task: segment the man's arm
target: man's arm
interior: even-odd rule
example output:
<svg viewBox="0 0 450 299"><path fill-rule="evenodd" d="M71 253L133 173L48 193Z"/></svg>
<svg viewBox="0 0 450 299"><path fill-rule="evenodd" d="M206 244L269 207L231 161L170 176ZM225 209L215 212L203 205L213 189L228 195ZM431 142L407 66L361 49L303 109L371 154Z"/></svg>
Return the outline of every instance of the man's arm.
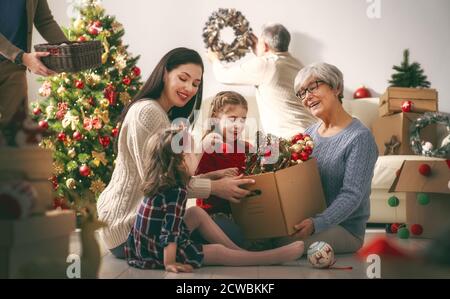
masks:
<svg viewBox="0 0 450 299"><path fill-rule="evenodd" d="M64 34L60 27L56 22L50 10L48 5L47 0L39 0L37 6L34 18L34 24L36 28L45 40L46 40L50 43L55 43L67 41L67 39Z"/></svg>
<svg viewBox="0 0 450 299"><path fill-rule="evenodd" d="M267 63L263 57L256 57L252 59L239 65L234 66L230 67L225 66L218 60L213 60L213 69L216 79L220 82L224 84L249 85L258 85L262 83L264 79L267 69Z"/></svg>
<svg viewBox="0 0 450 299"><path fill-rule="evenodd" d="M0 33L0 54L2 55L11 61L15 61L13 60L17 57L16 56L21 50L11 43L4 35Z"/></svg>

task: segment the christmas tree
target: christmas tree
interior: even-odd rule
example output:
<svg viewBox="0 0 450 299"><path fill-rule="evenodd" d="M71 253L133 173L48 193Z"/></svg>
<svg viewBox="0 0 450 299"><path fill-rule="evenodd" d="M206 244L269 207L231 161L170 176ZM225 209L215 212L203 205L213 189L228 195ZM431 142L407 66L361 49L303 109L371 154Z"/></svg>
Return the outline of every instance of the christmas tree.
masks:
<svg viewBox="0 0 450 299"><path fill-rule="evenodd" d="M98 197L110 180L115 162L114 143L119 131L118 120L123 109L131 100L141 86L140 70L136 65L139 56L133 57L127 50L127 46L122 44L124 30L121 24L112 16L106 15L104 10L96 1L90 0L77 8L81 15L76 19L72 19L70 28L62 28L70 41L78 41L101 40L103 47L102 64L99 68L77 73L61 73L50 78L43 79L39 94L45 98L32 106L33 117L43 131L44 136L39 146L53 150L53 161L54 175L51 179L56 194L54 206L73 204L79 198L88 197L93 193Z"/></svg>
<svg viewBox="0 0 450 299"><path fill-rule="evenodd" d="M427 79L427 75L424 75L424 71L421 67L419 63L415 62L411 64L409 62L409 50L405 49L403 54L404 58L400 66L393 66L393 69L398 73L393 74L389 82L391 87L405 87L418 88L416 87L425 88L430 88L430 83Z"/></svg>

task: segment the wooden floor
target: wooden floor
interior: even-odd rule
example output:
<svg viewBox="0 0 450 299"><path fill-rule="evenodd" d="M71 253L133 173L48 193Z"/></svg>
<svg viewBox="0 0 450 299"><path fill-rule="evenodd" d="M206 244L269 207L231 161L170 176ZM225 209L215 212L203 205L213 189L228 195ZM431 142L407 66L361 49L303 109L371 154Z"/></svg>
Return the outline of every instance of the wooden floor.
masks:
<svg viewBox="0 0 450 299"><path fill-rule="evenodd" d="M354 267L350 270L328 269L315 269L310 266L304 255L300 260L282 265L274 266L234 267L215 267L209 266L194 270L194 273L186 273L180 274L168 273L163 270L142 270L133 268L127 265L125 261L117 259L103 246L101 241L98 241L102 249L102 262L99 275L100 278L141 279L166 278L201 279L234 279L239 278L268 279L272 278L289 279L314 278L367 278L366 271L368 264L359 260L351 254L343 255L337 255L336 267ZM400 245L413 250L421 250L428 244L427 240L414 239L402 240L395 240ZM74 232L71 238L70 253L80 254L79 232ZM368 229L366 235L366 243L377 237L384 235L384 230Z"/></svg>

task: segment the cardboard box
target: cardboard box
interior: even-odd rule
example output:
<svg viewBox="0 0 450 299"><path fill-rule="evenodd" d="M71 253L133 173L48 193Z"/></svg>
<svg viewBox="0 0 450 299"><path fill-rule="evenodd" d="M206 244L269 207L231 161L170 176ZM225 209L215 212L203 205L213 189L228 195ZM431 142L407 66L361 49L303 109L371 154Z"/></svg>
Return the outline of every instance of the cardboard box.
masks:
<svg viewBox="0 0 450 299"><path fill-rule="evenodd" d="M409 131L411 123L422 115L421 114L413 113L398 113L393 115L378 118L372 125L372 130L378 150L380 155L384 155L386 148L386 144L391 141L392 136L394 136L400 144L393 153L397 155L415 155L410 146L410 140ZM424 141L428 141L437 146L437 128L435 124L431 124L421 130L421 139Z"/></svg>
<svg viewBox="0 0 450 299"><path fill-rule="evenodd" d="M412 102L412 108L411 112L419 113L428 111L433 112L438 111L438 92L434 89L408 88L398 87L389 87L384 94L380 97L379 108L379 115L382 116L390 115L395 113L402 112L401 106L403 102L408 100Z"/></svg>
<svg viewBox="0 0 450 299"><path fill-rule="evenodd" d="M76 221L74 212L70 211L49 211L44 215L31 217L23 220L0 220L0 278L13 278L22 276L19 271L28 265L48 261L48 265L57 264L65 264L69 251L69 242L71 233L75 230Z"/></svg>
<svg viewBox="0 0 450 299"><path fill-rule="evenodd" d="M389 191L392 192L407 192L406 205L406 221L409 227L414 224L420 224L423 228L423 233L419 236L415 236L422 238L433 238L439 233L441 229L450 223L450 190L448 185L450 180L450 166L444 161L405 161L400 170L400 174L395 180ZM417 202L417 193L426 193L431 201L426 205L422 205ZM431 167L431 174L428 176L421 175L418 171L419 166L425 163Z"/></svg>
<svg viewBox="0 0 450 299"><path fill-rule="evenodd" d="M241 228L248 239L256 239L286 236L295 232L294 225L307 218L312 217L321 212L326 208L325 198L323 192L316 160L311 159L303 163L284 169L274 172L265 173L247 177L254 179L256 183L245 187L255 193L255 195L245 199L239 204L231 204L231 207L234 219Z"/></svg>
<svg viewBox="0 0 450 299"><path fill-rule="evenodd" d="M0 148L0 182L4 183L8 181L25 180L29 182L37 192L37 201L33 207L32 214L43 214L52 206L53 194L53 190L51 182L49 180L53 174L53 164L52 151L36 147L28 147L24 148Z"/></svg>

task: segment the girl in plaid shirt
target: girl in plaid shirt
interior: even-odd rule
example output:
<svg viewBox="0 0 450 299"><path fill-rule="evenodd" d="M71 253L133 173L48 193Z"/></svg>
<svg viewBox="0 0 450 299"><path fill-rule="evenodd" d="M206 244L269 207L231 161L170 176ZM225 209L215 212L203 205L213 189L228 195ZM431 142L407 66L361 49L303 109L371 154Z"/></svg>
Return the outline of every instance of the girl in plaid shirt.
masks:
<svg viewBox="0 0 450 299"><path fill-rule="evenodd" d="M140 268L163 268L171 272L191 272L193 268L197 268L203 265L228 265L232 266L247 265L263 265L276 264L294 260L303 255L304 245L301 240L279 248L265 251L253 252L243 250L230 240L205 211L198 207L186 208L187 195L186 186L196 167L194 154L183 153L171 147L177 143L173 139L184 133L179 129L169 129L156 134L150 138L148 145L148 163L144 190L146 195L138 209L136 219L128 238L125 248L126 257L129 265ZM198 244L191 240L191 233L196 229L210 244L206 245Z"/></svg>

